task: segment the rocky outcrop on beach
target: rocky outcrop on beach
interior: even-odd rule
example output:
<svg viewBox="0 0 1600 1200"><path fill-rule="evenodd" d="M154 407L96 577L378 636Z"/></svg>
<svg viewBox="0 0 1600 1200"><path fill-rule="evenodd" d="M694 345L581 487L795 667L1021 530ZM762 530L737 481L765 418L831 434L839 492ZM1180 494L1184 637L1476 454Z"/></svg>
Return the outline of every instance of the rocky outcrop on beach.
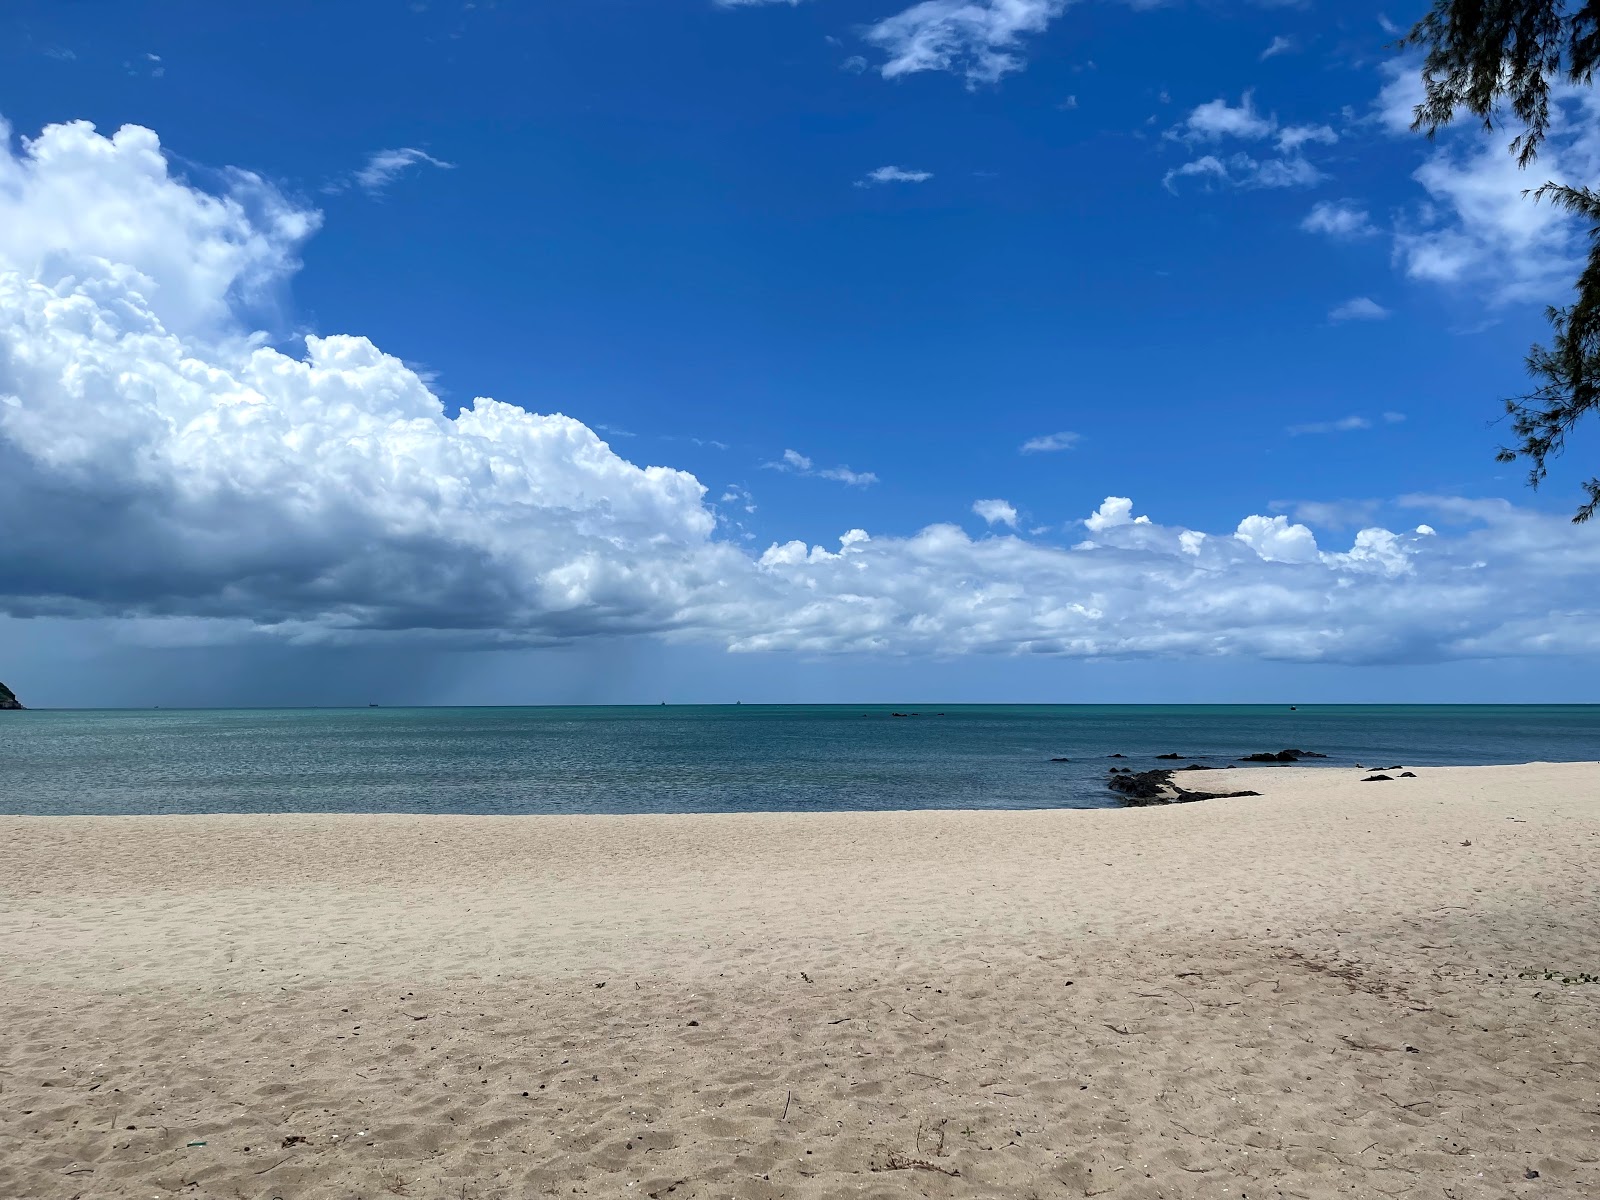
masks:
<svg viewBox="0 0 1600 1200"><path fill-rule="evenodd" d="M12 691L4 684L0 682L0 710L23 710L23 706Z"/></svg>
<svg viewBox="0 0 1600 1200"><path fill-rule="evenodd" d="M1124 768L1112 768L1108 776L1107 785L1123 804L1136 807L1195 802L1203 800L1261 795L1253 791L1213 792L1196 791L1183 788L1173 782L1174 769L1168 768L1137 772Z"/></svg>

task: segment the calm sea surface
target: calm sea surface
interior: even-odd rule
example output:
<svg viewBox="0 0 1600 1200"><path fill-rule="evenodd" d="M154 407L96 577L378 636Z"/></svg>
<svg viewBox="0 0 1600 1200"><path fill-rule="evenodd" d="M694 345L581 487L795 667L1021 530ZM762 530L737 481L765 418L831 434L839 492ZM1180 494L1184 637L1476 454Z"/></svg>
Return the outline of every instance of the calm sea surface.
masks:
<svg viewBox="0 0 1600 1200"><path fill-rule="evenodd" d="M673 707L175 711L35 711L0 714L0 814L102 814L214 812L619 813L947 808L1101 807L1116 803L1103 787L1109 754L1123 753L1134 768L1162 766L1153 756L1172 751L1221 763L1246 753L1292 747L1325 752L1329 765L1468 764L1600 759L1600 706L1277 706L946 706L901 719L876 706L677 706ZM1189 786L1222 786L1225 777L1196 775Z"/></svg>

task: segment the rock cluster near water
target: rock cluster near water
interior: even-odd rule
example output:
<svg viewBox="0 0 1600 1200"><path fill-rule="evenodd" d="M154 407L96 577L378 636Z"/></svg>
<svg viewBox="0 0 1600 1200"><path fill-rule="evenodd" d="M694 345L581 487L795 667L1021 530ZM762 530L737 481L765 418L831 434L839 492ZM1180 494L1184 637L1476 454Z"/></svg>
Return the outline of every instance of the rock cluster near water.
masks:
<svg viewBox="0 0 1600 1200"><path fill-rule="evenodd" d="M1261 795L1254 791L1209 792L1187 789L1173 781L1174 773L1232 769L1232 764L1220 767L1194 761L1183 767L1165 767L1142 771L1120 766L1109 768L1107 786L1123 804L1131 806L1153 806L1213 799ZM1327 754L1295 748L1272 752L1258 752L1241 757L1238 762L1255 764L1284 765L1296 763L1304 759L1326 759ZM1169 752L1155 755L1158 760L1181 760L1186 758L1201 757ZM1121 753L1109 755L1110 758L1125 758Z"/></svg>
<svg viewBox="0 0 1600 1200"><path fill-rule="evenodd" d="M1122 803L1131 806L1150 806L1206 800L1261 795L1255 791L1205 792L1186 789L1173 782L1174 769L1167 768L1138 772L1125 768L1112 768L1108 776L1107 785Z"/></svg>
<svg viewBox="0 0 1600 1200"><path fill-rule="evenodd" d="M1237 761L1266 764L1291 764L1307 758L1327 758L1326 754L1296 749L1287 749L1277 752L1259 752L1242 757Z"/></svg>
<svg viewBox="0 0 1600 1200"><path fill-rule="evenodd" d="M22 710L24 707L11 690L0 682L0 710Z"/></svg>

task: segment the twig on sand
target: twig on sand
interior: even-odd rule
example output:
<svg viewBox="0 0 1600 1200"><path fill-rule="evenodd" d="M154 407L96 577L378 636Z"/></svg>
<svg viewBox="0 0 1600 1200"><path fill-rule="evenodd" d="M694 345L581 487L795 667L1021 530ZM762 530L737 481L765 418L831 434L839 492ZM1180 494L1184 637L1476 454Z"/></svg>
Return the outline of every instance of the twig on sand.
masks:
<svg viewBox="0 0 1600 1200"><path fill-rule="evenodd" d="M265 1168L254 1172L255 1175L262 1175L269 1172L285 1162L289 1161L294 1156L290 1155L284 1157Z"/></svg>
<svg viewBox="0 0 1600 1200"><path fill-rule="evenodd" d="M914 1075L944 1083L948 1085L949 1081L942 1077L918 1071L908 1070L908 1074Z"/></svg>
<svg viewBox="0 0 1600 1200"><path fill-rule="evenodd" d="M1413 1102L1402 1104L1385 1093L1379 1092L1378 1095L1396 1107L1404 1110L1408 1110L1419 1107L1432 1102L1428 1099L1424 1099Z"/></svg>
<svg viewBox="0 0 1600 1200"><path fill-rule="evenodd" d="M912 1158L897 1152L890 1151L882 1167L874 1167L874 1171L923 1170L936 1172L953 1178L961 1176L959 1170L954 1168L945 1168L925 1160Z"/></svg>
<svg viewBox="0 0 1600 1200"><path fill-rule="evenodd" d="M1133 1036L1133 1031L1125 1027L1110 1023L1104 1023L1105 1027L1123 1036Z"/></svg>
<svg viewBox="0 0 1600 1200"><path fill-rule="evenodd" d="M786 1095L786 1100L782 1117L779 1119L786 1121L792 1097L792 1089L789 1089Z"/></svg>
<svg viewBox="0 0 1600 1200"><path fill-rule="evenodd" d="M1353 1049L1374 1052L1395 1052L1395 1048L1378 1045L1370 1043L1361 1042L1344 1035L1340 1035L1340 1039Z"/></svg>

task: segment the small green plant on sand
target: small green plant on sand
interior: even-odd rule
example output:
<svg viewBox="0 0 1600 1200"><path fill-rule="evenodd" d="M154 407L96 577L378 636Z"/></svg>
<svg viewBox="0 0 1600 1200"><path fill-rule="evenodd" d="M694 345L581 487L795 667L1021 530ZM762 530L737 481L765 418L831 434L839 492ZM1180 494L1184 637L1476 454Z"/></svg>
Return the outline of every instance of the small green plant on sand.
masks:
<svg viewBox="0 0 1600 1200"><path fill-rule="evenodd" d="M1584 972L1570 975L1552 970L1539 971L1531 969L1519 972L1518 979L1536 979L1546 981L1558 981L1564 986L1588 984L1600 984L1600 975Z"/></svg>

